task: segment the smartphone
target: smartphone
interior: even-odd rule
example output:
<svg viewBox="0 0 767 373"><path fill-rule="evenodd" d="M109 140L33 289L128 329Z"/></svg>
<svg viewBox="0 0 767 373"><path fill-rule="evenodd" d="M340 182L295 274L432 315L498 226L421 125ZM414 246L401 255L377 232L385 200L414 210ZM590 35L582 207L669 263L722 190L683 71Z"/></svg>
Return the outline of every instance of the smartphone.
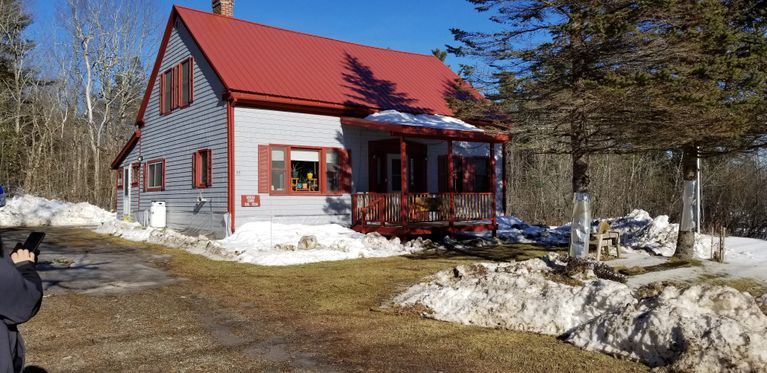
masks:
<svg viewBox="0 0 767 373"><path fill-rule="evenodd" d="M45 236L45 232L31 232L25 241L23 247L35 254L35 258L39 257L40 252L39 247L40 243L41 243Z"/></svg>

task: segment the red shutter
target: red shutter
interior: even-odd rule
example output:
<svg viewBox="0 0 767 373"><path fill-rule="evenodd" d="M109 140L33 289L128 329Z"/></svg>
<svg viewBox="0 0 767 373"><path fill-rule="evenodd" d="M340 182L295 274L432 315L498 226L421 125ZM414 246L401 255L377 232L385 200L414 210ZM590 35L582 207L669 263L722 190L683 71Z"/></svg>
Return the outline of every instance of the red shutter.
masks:
<svg viewBox="0 0 767 373"><path fill-rule="evenodd" d="M338 161L340 168L340 186L341 192L347 193L351 193L352 187L352 176L351 155L351 151L347 149L339 149L338 153L339 157Z"/></svg>
<svg viewBox="0 0 767 373"><path fill-rule="evenodd" d="M258 145L258 193L269 193L269 145Z"/></svg>
<svg viewBox="0 0 767 373"><path fill-rule="evenodd" d="M162 182L161 191L164 191L166 187L166 162L164 158L162 161Z"/></svg>
<svg viewBox="0 0 767 373"><path fill-rule="evenodd" d="M205 182L205 186L208 187L212 186L212 153L213 152L209 149L206 150L207 154L207 165L204 166L207 167L207 179Z"/></svg>
<svg viewBox="0 0 767 373"><path fill-rule="evenodd" d="M194 152L192 156L192 182L193 188L197 188L200 184L198 180L199 175L198 170L198 161L199 157L198 152Z"/></svg>
<svg viewBox="0 0 767 373"><path fill-rule="evenodd" d="M159 98L159 104L160 114L163 115L165 114L164 109L164 104L165 86L166 82L165 81L165 74L163 73L164 74L160 74L160 85L159 93L160 91Z"/></svg>
<svg viewBox="0 0 767 373"><path fill-rule="evenodd" d="M188 92L189 96L188 98L190 105L194 99L194 58L190 56L189 61L189 71L188 76L189 80L188 85Z"/></svg>

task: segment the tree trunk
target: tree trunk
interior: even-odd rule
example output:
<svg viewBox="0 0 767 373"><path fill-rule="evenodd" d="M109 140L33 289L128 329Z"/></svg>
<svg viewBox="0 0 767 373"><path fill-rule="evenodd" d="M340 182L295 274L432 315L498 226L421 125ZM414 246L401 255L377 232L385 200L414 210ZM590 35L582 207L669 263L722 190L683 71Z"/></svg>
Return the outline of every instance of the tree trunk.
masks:
<svg viewBox="0 0 767 373"><path fill-rule="evenodd" d="M683 148L682 165L681 170L685 189L682 200L683 204L682 218L680 222L676 250L673 256L683 259L692 259L694 255L695 234L694 227L692 220L692 192L694 195L694 187L697 176L697 151L695 146L687 146Z"/></svg>

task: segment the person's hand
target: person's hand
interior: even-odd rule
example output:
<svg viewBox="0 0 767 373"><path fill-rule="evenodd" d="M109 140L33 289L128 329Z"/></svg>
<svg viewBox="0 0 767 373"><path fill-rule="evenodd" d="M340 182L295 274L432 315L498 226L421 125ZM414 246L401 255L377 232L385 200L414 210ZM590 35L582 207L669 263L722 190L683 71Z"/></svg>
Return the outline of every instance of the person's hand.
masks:
<svg viewBox="0 0 767 373"><path fill-rule="evenodd" d="M15 249L15 250L11 255L11 259L15 265L16 264L25 261L30 261L34 263L35 261L35 253L31 252L25 248L20 244L18 244Z"/></svg>

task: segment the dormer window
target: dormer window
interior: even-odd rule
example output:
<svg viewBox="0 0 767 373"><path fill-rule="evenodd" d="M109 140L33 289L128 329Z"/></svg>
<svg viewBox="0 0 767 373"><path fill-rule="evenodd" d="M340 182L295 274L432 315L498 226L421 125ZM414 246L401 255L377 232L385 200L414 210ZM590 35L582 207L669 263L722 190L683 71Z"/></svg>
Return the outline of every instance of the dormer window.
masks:
<svg viewBox="0 0 767 373"><path fill-rule="evenodd" d="M165 71L160 78L160 115L170 114L173 110L189 106L193 102L194 60L190 57L180 63Z"/></svg>

